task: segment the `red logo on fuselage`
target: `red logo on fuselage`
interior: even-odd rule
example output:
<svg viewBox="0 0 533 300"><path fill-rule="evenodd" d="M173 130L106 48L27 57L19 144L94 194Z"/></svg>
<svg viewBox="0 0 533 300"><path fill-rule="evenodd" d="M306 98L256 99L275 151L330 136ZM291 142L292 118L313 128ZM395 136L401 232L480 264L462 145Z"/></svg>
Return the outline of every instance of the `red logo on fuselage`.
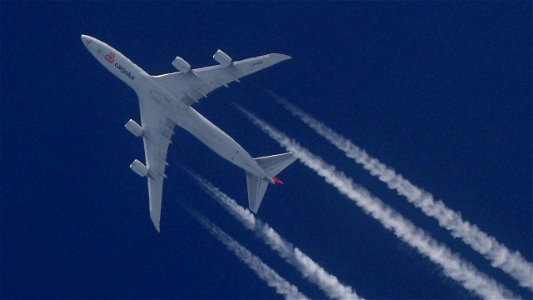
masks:
<svg viewBox="0 0 533 300"><path fill-rule="evenodd" d="M110 63L114 63L115 59L115 57L114 53L110 53L106 55L105 56L106 61L108 61Z"/></svg>

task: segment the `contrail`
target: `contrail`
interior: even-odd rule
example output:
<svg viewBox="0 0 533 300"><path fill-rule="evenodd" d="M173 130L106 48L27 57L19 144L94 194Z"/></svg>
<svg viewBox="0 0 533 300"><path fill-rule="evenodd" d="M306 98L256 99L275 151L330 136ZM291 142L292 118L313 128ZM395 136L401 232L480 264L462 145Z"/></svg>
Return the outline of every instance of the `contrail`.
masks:
<svg viewBox="0 0 533 300"><path fill-rule="evenodd" d="M458 282L466 289L486 299L501 299L518 298L513 293L491 278L477 270L472 264L463 260L446 246L438 242L424 231L416 227L413 223L372 195L364 188L356 184L344 174L322 160L264 121L237 105L240 110L257 126L293 154L305 165L316 172L320 176L324 178L326 182L333 186L341 193L353 201L369 215L380 222L385 228L392 231L398 238L417 250L421 254L442 268L444 275Z"/></svg>
<svg viewBox="0 0 533 300"><path fill-rule="evenodd" d="M300 292L297 287L289 283L276 272L267 265L258 257L254 255L248 250L210 221L196 210L184 206L191 216L207 230L212 235L226 246L226 248L234 254L251 269L256 273L258 277L265 281L269 286L274 288L278 294L285 296L286 299L310 299Z"/></svg>
<svg viewBox="0 0 533 300"><path fill-rule="evenodd" d="M335 276L331 275L304 253L292 244L284 239L272 228L268 224L257 218L247 209L244 208L205 179L195 172L184 167L184 168L198 183L204 190L243 225L246 229L256 232L259 237L282 257L287 262L295 267L302 275L302 276L322 289L328 297L336 299L362 299L351 287L343 285Z"/></svg>
<svg viewBox="0 0 533 300"><path fill-rule="evenodd" d="M517 280L521 286L533 290L533 264L529 262L517 251L513 252L493 237L482 231L479 227L464 220L460 214L447 207L442 201L434 199L433 195L416 186L389 167L369 155L362 149L354 144L349 140L331 129L295 105L271 92L272 96L291 113L332 144L345 153L347 157L353 159L372 175L377 177L391 189L395 190L400 195L404 196L408 201L421 210L427 215L437 220L440 226L450 231L455 238L459 238L466 244L489 260L492 266L499 268Z"/></svg>

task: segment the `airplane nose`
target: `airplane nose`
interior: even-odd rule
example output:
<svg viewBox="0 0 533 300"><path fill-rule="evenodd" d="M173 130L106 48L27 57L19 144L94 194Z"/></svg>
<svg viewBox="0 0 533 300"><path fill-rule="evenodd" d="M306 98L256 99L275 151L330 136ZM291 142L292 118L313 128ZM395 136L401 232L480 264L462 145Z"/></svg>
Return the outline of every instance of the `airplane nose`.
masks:
<svg viewBox="0 0 533 300"><path fill-rule="evenodd" d="M90 45L92 41L91 42L91 37L86 35L83 35L82 33L81 38L82 41L86 47L90 47L88 46Z"/></svg>

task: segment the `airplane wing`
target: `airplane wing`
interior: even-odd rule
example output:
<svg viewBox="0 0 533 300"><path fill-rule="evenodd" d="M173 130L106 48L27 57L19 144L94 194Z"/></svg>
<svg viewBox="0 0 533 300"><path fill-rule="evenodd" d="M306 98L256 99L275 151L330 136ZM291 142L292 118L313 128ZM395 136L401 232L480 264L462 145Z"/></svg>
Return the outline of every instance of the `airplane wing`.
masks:
<svg viewBox="0 0 533 300"><path fill-rule="evenodd" d="M139 95L140 112L143 131L143 137L145 157L147 173L149 201L150 215L152 221L157 230L160 231L160 221L162 198L163 182L166 177L164 172L167 165L166 159L168 147L171 142L171 139L175 125L167 116L165 111L161 111L160 106L157 106L151 98L150 91L145 94Z"/></svg>
<svg viewBox="0 0 533 300"><path fill-rule="evenodd" d="M284 54L274 53L233 62L226 54L219 50L212 57L221 64L191 70L189 64L179 57L174 60L173 65L182 70L180 71L152 77L175 96L183 101L188 105L192 105L212 91L222 86L226 86L233 81L237 81L241 78L271 66L280 62L292 58Z"/></svg>

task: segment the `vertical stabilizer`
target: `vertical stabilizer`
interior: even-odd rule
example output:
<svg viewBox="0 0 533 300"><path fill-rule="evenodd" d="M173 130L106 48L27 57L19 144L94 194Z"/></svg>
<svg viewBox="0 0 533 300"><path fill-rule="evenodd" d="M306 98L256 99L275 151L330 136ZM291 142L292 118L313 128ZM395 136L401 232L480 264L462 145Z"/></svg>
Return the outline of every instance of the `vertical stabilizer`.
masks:
<svg viewBox="0 0 533 300"><path fill-rule="evenodd" d="M255 213L257 213L268 186L270 182L257 177L250 173L246 172L247 188L248 192L249 208ZM296 159L292 153L284 153L282 154L255 158L255 160L266 172L270 177L274 177L296 160ZM275 178L272 182L282 183L279 179Z"/></svg>

